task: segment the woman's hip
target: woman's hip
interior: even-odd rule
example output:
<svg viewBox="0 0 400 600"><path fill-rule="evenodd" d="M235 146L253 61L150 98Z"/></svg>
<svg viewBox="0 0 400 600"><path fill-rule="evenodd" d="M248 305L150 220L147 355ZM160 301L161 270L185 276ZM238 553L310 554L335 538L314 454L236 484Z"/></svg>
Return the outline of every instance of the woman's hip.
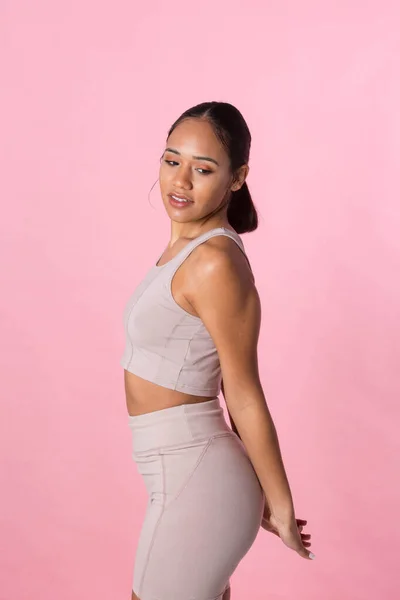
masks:
<svg viewBox="0 0 400 600"><path fill-rule="evenodd" d="M183 444L170 445L150 452L136 453L134 458L138 470L144 482L150 502L153 506L159 506L163 512L178 504L180 511L185 511L187 507L194 515L210 511L211 520L223 513L226 522L234 523L237 518L246 518L243 513L251 514L251 519L261 519L263 508L263 493L258 479L243 444L233 431L213 434L207 438Z"/></svg>
<svg viewBox="0 0 400 600"><path fill-rule="evenodd" d="M243 443L226 423L219 399L216 398L199 404L182 405L134 417L129 416L129 424L132 430L133 444L133 457L139 472L142 476L151 501L161 505L165 508L175 501L192 479L191 488L195 497L198 492L200 498L214 498L215 502L223 504L223 498L228 496L236 498L235 503L244 495L243 503L249 501L259 505L262 492L258 480Z"/></svg>
<svg viewBox="0 0 400 600"><path fill-rule="evenodd" d="M225 585L241 560L255 541L260 528L264 504L263 492L250 461L239 438L233 432L212 435L208 440L189 447L160 449L159 454L151 458L139 457L137 465L143 476L149 495L149 499L138 547L135 581L142 578L145 562L148 566L145 585L152 586L159 580L162 590L170 589L171 581L179 581L179 592L186 591L201 590L205 597L210 598ZM210 588L207 592L201 589L205 579ZM197 573L200 579L196 582L193 578ZM182 597L171 593L171 598ZM192 596L188 593L181 596L187 598Z"/></svg>

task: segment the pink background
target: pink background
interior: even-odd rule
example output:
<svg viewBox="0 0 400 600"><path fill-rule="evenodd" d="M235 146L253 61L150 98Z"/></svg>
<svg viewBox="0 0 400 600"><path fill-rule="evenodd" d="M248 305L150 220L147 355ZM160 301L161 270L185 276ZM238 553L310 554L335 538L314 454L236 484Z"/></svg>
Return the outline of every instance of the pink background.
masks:
<svg viewBox="0 0 400 600"><path fill-rule="evenodd" d="M1 95L1 306L0 525L0 600L129 600L135 547L145 506L145 491L133 463L119 358L123 349L122 308L135 285L169 240L169 224L156 185L158 162L170 124L188 107L206 100L230 101L242 111L254 135L248 183L260 212L260 229L242 237L254 268L263 306L259 359L263 385L277 428L299 518L308 518L316 561L306 562L263 529L232 578L232 600L396 600L399 596L399 461L400 237L399 233L400 93L400 10L398 2L306 1L145 2L76 0L68 2L2 0L0 17Z"/></svg>

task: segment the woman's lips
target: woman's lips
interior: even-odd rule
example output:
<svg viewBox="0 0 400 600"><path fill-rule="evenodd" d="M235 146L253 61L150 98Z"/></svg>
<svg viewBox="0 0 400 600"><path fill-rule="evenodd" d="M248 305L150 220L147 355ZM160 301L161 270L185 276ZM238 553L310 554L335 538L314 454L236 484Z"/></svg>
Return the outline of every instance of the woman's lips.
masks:
<svg viewBox="0 0 400 600"><path fill-rule="evenodd" d="M170 194L168 195L170 204L175 207L182 208L186 207L192 204L194 202L193 201L184 196L174 194Z"/></svg>
<svg viewBox="0 0 400 600"><path fill-rule="evenodd" d="M185 195L177 193L171 193L168 195L173 196L179 199L191 201L191 198L190 198Z"/></svg>

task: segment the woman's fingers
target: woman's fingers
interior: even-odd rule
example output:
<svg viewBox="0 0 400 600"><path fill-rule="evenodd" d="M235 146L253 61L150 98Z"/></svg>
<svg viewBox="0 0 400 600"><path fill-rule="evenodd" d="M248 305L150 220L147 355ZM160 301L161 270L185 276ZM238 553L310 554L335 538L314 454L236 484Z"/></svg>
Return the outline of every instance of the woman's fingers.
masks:
<svg viewBox="0 0 400 600"><path fill-rule="evenodd" d="M304 528L307 523L307 520L301 519L296 519L296 522L298 529L301 541L302 547L298 550L298 554L304 558L311 560L315 558L315 555L308 550L311 545L311 535L303 533L302 532Z"/></svg>
<svg viewBox="0 0 400 600"><path fill-rule="evenodd" d="M298 554L302 557L307 559L311 559L314 555L312 555L312 552L310 557L310 552L302 545L300 549L298 550Z"/></svg>

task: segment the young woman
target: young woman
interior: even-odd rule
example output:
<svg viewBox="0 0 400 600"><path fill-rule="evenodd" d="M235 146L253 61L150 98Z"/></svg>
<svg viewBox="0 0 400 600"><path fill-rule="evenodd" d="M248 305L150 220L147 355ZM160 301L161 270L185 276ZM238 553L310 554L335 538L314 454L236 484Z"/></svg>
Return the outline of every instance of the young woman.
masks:
<svg viewBox="0 0 400 600"><path fill-rule="evenodd" d="M133 439L133 457L148 492L148 504L136 551L132 600L230 600L230 576L252 545L261 526L279 536L285 544L306 559L315 558L308 550L311 536L301 532L306 521L296 518L290 489L283 465L275 428L265 400L258 372L257 347L260 325L260 303L252 272L239 234L256 230L257 214L246 183L251 137L243 116L233 105L221 102L207 102L186 110L171 127L161 162L159 178L163 202L171 223L171 240L158 261L154 263L127 303L124 313L126 345L121 364L124 368L126 399ZM225 421L218 396L222 388L232 428Z"/></svg>

